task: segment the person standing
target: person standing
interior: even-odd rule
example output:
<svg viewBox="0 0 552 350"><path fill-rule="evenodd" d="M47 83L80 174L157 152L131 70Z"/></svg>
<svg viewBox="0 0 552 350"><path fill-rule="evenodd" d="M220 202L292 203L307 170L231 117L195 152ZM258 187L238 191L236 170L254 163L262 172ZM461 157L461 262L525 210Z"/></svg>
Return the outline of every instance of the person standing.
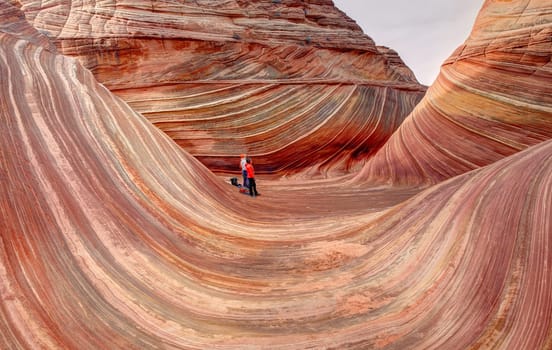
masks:
<svg viewBox="0 0 552 350"><path fill-rule="evenodd" d="M247 180L249 187L249 192L252 197L260 195L257 191L256 185L254 168L253 166L250 158L246 158L246 164Z"/></svg>
<svg viewBox="0 0 552 350"><path fill-rule="evenodd" d="M246 159L246 154L241 154L240 157L240 166L242 171L243 185L244 188L248 188L247 178L247 174L246 165L247 164Z"/></svg>

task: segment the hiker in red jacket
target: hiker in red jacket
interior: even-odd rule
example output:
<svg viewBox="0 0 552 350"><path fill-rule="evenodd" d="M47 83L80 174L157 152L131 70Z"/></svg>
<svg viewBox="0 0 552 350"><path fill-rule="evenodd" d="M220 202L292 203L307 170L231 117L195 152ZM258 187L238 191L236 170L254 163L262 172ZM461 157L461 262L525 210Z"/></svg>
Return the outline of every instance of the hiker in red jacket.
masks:
<svg viewBox="0 0 552 350"><path fill-rule="evenodd" d="M255 178L254 168L251 162L251 158L247 158L245 167L247 172L247 179L249 190L249 192L251 196L256 196L260 194L257 192Z"/></svg>

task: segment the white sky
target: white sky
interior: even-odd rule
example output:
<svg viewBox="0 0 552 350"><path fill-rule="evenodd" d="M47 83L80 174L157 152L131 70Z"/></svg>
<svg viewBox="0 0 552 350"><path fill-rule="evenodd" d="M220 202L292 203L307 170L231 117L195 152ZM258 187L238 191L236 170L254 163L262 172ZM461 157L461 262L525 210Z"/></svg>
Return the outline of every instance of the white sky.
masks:
<svg viewBox="0 0 552 350"><path fill-rule="evenodd" d="M431 85L437 76L441 65L453 52L460 45L467 39L472 28L476 17L485 0L333 0L334 4L351 18L355 20L365 33L375 41L377 45L386 46L396 51L422 84Z"/></svg>

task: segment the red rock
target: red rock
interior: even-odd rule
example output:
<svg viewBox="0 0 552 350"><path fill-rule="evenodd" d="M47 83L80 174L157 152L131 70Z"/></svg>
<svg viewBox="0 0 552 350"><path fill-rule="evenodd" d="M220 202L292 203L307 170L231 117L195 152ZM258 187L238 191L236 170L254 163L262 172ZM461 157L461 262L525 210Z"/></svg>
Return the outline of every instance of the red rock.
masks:
<svg viewBox="0 0 552 350"><path fill-rule="evenodd" d="M0 4L0 14L2 14L2 22L0 22L0 32L11 34L29 41L35 44L43 47L51 51L55 51L55 47L48 38L38 31L27 22L24 14L20 10L20 4L14 0L3 0Z"/></svg>
<svg viewBox="0 0 552 350"><path fill-rule="evenodd" d="M552 138L552 95L549 86L552 76L549 64L552 52L551 31L549 16L550 4L546 1L537 1L509 6L499 1L487 1L478 17L470 36L443 65L436 81L430 88L425 97L390 140L366 166L358 178L364 181L389 182L405 184L434 183L495 162L526 148Z"/></svg>
<svg viewBox="0 0 552 350"><path fill-rule="evenodd" d="M426 188L377 186L349 181L300 179L295 181L259 179L260 198L242 196L106 88L77 60L46 48L13 7L2 5L0 15L0 253L0 349L245 349L331 349L549 349L552 324L552 214L552 140L542 141L490 164ZM203 94L204 84L189 84L187 96ZM451 129L435 124L431 135L449 134ZM503 121L516 117L505 107L503 116L492 110ZM211 98L194 100L209 112ZM458 101L457 85L450 85L451 100ZM512 7L510 2L487 2L505 9ZM336 85L334 93L351 87ZM512 133L522 144L524 135ZM175 92L166 86L166 97ZM274 88L259 83L258 89ZM423 146L410 152L420 154ZM519 75L524 83L531 78ZM482 102L477 111L486 111Z"/></svg>
<svg viewBox="0 0 552 350"><path fill-rule="evenodd" d="M329 1L317 2L282 1L248 2L208 1L192 3L157 2L154 7L148 2L89 3L69 7L61 2L50 3L42 8L36 1L24 1L26 12L36 27L48 32L62 53L76 57L95 74L96 78L215 172L236 171L236 157L244 152L255 159L258 172L282 176L306 171L311 176L342 175L359 169L368 157L379 148L423 96L425 90L395 52L376 47L355 23Z"/></svg>

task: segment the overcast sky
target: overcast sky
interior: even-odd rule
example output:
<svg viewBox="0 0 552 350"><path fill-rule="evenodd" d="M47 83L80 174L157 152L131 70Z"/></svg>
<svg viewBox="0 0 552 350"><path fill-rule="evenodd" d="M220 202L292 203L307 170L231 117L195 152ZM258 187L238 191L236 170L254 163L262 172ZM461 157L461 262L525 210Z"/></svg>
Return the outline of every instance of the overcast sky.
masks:
<svg viewBox="0 0 552 350"><path fill-rule="evenodd" d="M485 0L334 0L334 4L351 18L355 20L365 33L375 41L377 45L387 46L397 51L408 67L413 71L420 83L427 85L431 85L437 76L441 64L451 55L454 50L466 40L473 26L476 17Z"/></svg>

